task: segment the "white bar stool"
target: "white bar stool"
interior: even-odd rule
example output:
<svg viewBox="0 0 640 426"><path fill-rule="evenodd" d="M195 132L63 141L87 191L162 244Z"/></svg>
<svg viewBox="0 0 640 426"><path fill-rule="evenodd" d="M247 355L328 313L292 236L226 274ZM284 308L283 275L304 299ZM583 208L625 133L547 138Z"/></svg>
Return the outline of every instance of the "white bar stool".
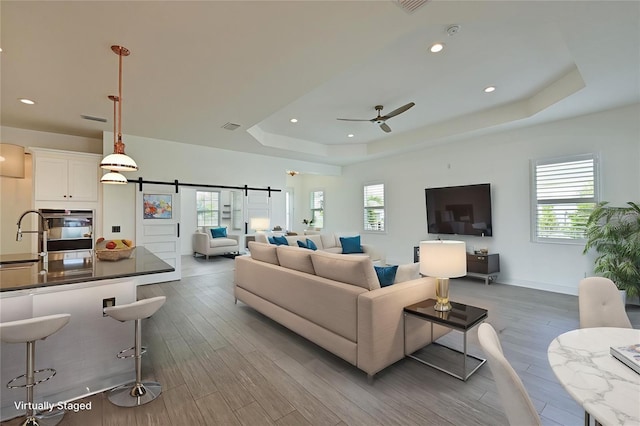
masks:
<svg viewBox="0 0 640 426"><path fill-rule="evenodd" d="M9 389L25 387L27 391L26 402L26 418L22 426L50 426L55 425L61 421L64 415L64 411L54 411L36 415L34 409L34 387L50 379L57 374L55 369L50 368L35 370L35 341L44 339L62 329L70 320L70 314L58 314L8 322L0 323L0 341L7 343L26 343L26 373L11 380L6 385ZM42 372L51 372L49 376L36 382L35 375ZM15 384L18 380L25 379L25 384Z"/></svg>
<svg viewBox="0 0 640 426"><path fill-rule="evenodd" d="M117 387L111 390L107 398L115 405L123 407L133 407L148 403L158 397L162 391L162 387L160 383L154 382L142 382L141 377L141 357L146 352L146 348L141 346L141 320L150 317L167 301L165 296L151 298L142 300L128 304L104 308L104 313L109 316L121 322L135 320L135 342L134 347L126 349L118 353L117 357L122 359L129 358L135 358L135 363L136 377L135 381ZM125 353L134 350L133 355L125 355Z"/></svg>

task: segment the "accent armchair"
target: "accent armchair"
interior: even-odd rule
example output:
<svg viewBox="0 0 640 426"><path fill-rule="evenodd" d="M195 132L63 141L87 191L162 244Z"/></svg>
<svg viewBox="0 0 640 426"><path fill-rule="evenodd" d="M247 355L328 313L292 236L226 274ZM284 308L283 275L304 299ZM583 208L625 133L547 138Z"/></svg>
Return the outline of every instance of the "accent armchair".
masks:
<svg viewBox="0 0 640 426"><path fill-rule="evenodd" d="M230 234L224 237L213 238L209 227L205 227L196 231L193 236L193 247L194 257L199 254L203 255L207 260L210 256L230 254L238 254L240 246L240 236Z"/></svg>

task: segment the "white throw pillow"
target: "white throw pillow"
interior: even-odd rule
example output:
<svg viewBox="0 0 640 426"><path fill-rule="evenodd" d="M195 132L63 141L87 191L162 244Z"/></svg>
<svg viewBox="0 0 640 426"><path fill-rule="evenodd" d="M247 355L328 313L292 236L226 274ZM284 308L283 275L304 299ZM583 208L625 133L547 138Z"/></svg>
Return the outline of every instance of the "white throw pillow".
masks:
<svg viewBox="0 0 640 426"><path fill-rule="evenodd" d="M413 263L409 264L399 265L396 274L394 281L394 284L420 278L419 269L419 263Z"/></svg>

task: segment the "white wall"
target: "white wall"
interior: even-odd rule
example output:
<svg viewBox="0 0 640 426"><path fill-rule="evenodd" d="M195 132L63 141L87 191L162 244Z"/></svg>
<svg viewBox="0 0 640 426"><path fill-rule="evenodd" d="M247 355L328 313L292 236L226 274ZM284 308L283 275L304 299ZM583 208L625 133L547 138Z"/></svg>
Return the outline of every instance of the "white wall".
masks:
<svg viewBox="0 0 640 426"><path fill-rule="evenodd" d="M124 135L122 140L126 145L126 153L137 162L139 169L137 173L124 173L131 182L141 176L145 180L178 182L214 185L245 186L262 188L285 189L287 185L287 177L286 170L294 169L317 174L337 174L341 172L339 167L282 158L251 154L155 139ZM104 185L103 190L103 227L102 234L107 238L132 238L135 234L135 193L138 185L130 184L125 186L117 185ZM193 219L195 212L195 195L193 191L185 193L185 199L181 201L181 213L187 221L181 228L181 246L182 254L192 254L191 237L194 230ZM284 225L285 220L284 193L273 192L272 197L272 223ZM113 134L106 131L103 135L103 147L105 154L113 150ZM115 235L110 232L112 225L121 225L121 232ZM193 215L188 213L189 203L192 203Z"/></svg>
<svg viewBox="0 0 640 426"><path fill-rule="evenodd" d="M640 123L640 105L632 106L581 117L469 139L448 145L443 145L399 156L344 167L342 177L305 177L303 192L307 193L313 188L324 188L326 201L326 229L330 231L362 230L362 184L374 181L385 182L387 214L387 231L384 235L363 233L363 241L377 246L386 251L387 263L407 263L413 260L413 246L427 238L424 188L491 182L492 190L494 237L454 237L466 241L469 249L487 247L492 252L500 253L501 271L498 282L577 295L578 281L586 275L592 275L592 256L582 256L582 245L532 243L530 239L530 190L529 163L531 159L561 156L590 152L599 152L601 163L601 199L617 204L640 199Z"/></svg>

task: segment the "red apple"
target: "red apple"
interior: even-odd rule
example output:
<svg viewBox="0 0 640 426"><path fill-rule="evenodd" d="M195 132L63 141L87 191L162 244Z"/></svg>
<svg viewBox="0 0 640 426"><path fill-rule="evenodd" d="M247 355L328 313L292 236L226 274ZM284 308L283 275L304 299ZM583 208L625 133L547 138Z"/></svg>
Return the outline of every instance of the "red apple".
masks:
<svg viewBox="0 0 640 426"><path fill-rule="evenodd" d="M117 245L114 241L110 241L106 243L105 247L108 249L115 249Z"/></svg>

